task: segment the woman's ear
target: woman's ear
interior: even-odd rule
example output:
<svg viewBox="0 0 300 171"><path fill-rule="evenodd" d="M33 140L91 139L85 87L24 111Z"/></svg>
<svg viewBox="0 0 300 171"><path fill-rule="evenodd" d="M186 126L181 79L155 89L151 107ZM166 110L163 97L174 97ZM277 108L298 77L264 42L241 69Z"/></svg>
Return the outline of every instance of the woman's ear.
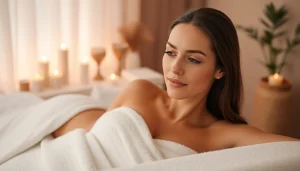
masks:
<svg viewBox="0 0 300 171"><path fill-rule="evenodd" d="M220 78L224 77L225 73L223 69L221 67L219 70L218 68L216 72L215 73L215 79L222 79Z"/></svg>

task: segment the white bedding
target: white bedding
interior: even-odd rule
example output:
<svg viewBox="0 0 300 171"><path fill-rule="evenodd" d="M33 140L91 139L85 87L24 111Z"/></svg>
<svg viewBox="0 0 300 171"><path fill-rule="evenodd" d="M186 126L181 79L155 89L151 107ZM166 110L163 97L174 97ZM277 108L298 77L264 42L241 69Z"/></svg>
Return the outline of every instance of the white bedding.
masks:
<svg viewBox="0 0 300 171"><path fill-rule="evenodd" d="M55 139L49 134L58 128L76 114L84 110L94 108L102 108L97 102L86 96L76 95L64 95L45 101L39 101L26 107L16 108L13 110L6 110L6 113L0 115L1 122L4 121L5 125L0 125L0 161L0 170L18 170L31 171L40 170L71 171L78 170L82 171L89 170L99 170L132 166L138 164L143 163L191 154L195 154L194 151L181 145L165 141L153 140L148 128L141 116L130 108L125 107L121 107L108 112L101 116L89 132L82 129L75 130L65 135Z"/></svg>
<svg viewBox="0 0 300 171"><path fill-rule="evenodd" d="M300 171L300 142L281 142L255 145L198 154L186 147L179 144L162 140L156 140L151 138L149 131L146 127L145 123L139 115L129 108L122 108L110 115L98 120L90 132L79 129L59 138L54 139L49 134L74 115L80 111L90 108L102 108L101 103L84 96L75 96L71 95L59 97L61 99L44 102L39 98L31 94L21 94L8 97L0 96L0 171L15 170L29 170L33 171L40 170L99 170L116 168L120 171L146 171L154 170L158 171L173 170L208 171ZM113 126L112 122L118 123ZM31 119L26 118L31 115ZM126 115L125 119L121 117Z"/></svg>

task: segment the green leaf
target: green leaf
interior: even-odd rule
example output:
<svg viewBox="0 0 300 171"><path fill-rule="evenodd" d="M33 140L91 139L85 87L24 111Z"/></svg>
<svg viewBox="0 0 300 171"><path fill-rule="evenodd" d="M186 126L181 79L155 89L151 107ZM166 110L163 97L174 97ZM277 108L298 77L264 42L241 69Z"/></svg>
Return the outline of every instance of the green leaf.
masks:
<svg viewBox="0 0 300 171"><path fill-rule="evenodd" d="M277 66L276 63L272 62L268 63L265 64L265 65L268 69L269 73L272 74L276 73Z"/></svg>
<svg viewBox="0 0 300 171"><path fill-rule="evenodd" d="M263 20L265 19L260 18L261 23L266 27L270 29L271 28L273 28L266 22L268 21Z"/></svg>
<svg viewBox="0 0 300 171"><path fill-rule="evenodd" d="M298 24L295 31L295 37L299 35L300 35L300 24Z"/></svg>
<svg viewBox="0 0 300 171"><path fill-rule="evenodd" d="M266 30L265 29L264 34L261 39L261 41L262 41L266 44L271 45L273 40L274 35L270 32L271 31Z"/></svg>
<svg viewBox="0 0 300 171"><path fill-rule="evenodd" d="M236 28L239 29L244 29L244 27L240 25L236 25Z"/></svg>
<svg viewBox="0 0 300 171"><path fill-rule="evenodd" d="M289 38L286 38L286 44L288 50L290 48L292 44Z"/></svg>
<svg viewBox="0 0 300 171"><path fill-rule="evenodd" d="M289 20L286 18L282 19L281 19L277 21L276 22L274 26L274 30L278 29L279 28L287 22Z"/></svg>
<svg viewBox="0 0 300 171"><path fill-rule="evenodd" d="M279 55L283 50L282 48L278 48L276 47L270 46L271 53L275 56Z"/></svg>
<svg viewBox="0 0 300 171"><path fill-rule="evenodd" d="M286 34L286 31L282 31L274 35L274 38L277 38L282 36Z"/></svg>
<svg viewBox="0 0 300 171"><path fill-rule="evenodd" d="M296 39L294 39L292 44L295 46L299 44L300 44L300 38Z"/></svg>
<svg viewBox="0 0 300 171"><path fill-rule="evenodd" d="M266 7L264 11L265 15L274 26L275 20L276 22L275 13L275 7L273 3L271 2L270 4L266 5Z"/></svg>
<svg viewBox="0 0 300 171"><path fill-rule="evenodd" d="M256 29L249 27L244 27L243 30L249 34L247 35L256 40L257 40L258 36L258 32L257 29Z"/></svg>
<svg viewBox="0 0 300 171"><path fill-rule="evenodd" d="M282 5L276 13L277 13L277 19L283 19L287 14L287 10L285 5Z"/></svg>

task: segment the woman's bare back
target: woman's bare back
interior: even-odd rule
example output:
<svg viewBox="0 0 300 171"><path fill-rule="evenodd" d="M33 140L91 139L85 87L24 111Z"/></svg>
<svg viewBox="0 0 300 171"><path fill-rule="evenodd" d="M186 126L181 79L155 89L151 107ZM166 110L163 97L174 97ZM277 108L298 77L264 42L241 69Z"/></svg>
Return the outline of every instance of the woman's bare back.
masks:
<svg viewBox="0 0 300 171"><path fill-rule="evenodd" d="M97 109L90 109L77 114L77 115L72 118L67 122L59 128L52 133L52 134L54 137L58 137L63 135L73 130L78 128L82 128L88 131L90 130L98 118L101 117L105 110Z"/></svg>

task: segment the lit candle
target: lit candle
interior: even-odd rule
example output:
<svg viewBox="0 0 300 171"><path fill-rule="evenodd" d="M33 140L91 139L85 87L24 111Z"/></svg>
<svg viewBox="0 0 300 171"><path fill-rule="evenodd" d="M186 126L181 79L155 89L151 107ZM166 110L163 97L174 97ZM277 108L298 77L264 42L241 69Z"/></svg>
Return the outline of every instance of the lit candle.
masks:
<svg viewBox="0 0 300 171"><path fill-rule="evenodd" d="M32 81L31 79L30 90L33 92L39 92L41 91L43 87L44 79L40 74L36 74L34 79Z"/></svg>
<svg viewBox="0 0 300 171"><path fill-rule="evenodd" d="M39 61L38 66L39 70L38 68L39 71L37 72L41 74L40 75L44 78L44 87L49 87L49 62L46 56L42 56L42 57Z"/></svg>
<svg viewBox="0 0 300 171"><path fill-rule="evenodd" d="M58 68L60 72L61 70L62 78L62 83L64 84L68 84L68 50L66 46L66 44L62 43L61 45L61 49L59 50L58 61Z"/></svg>
<svg viewBox="0 0 300 171"><path fill-rule="evenodd" d="M57 70L54 70L51 76L51 80L50 78L51 82L51 87L53 88L57 88L61 87L61 83L62 84L61 82L62 80L61 81L62 77L61 73Z"/></svg>
<svg viewBox="0 0 300 171"><path fill-rule="evenodd" d="M117 74L112 73L111 75L110 73L109 79L112 85L117 85L118 83L119 76L115 75Z"/></svg>
<svg viewBox="0 0 300 171"><path fill-rule="evenodd" d="M276 86L274 87L282 85L283 81L283 76L282 76L277 73L274 74L269 76L268 78L268 82L270 86Z"/></svg>
<svg viewBox="0 0 300 171"><path fill-rule="evenodd" d="M89 80L89 68L88 61L88 57L85 57L81 59L80 68L80 82L83 84L88 84Z"/></svg>

